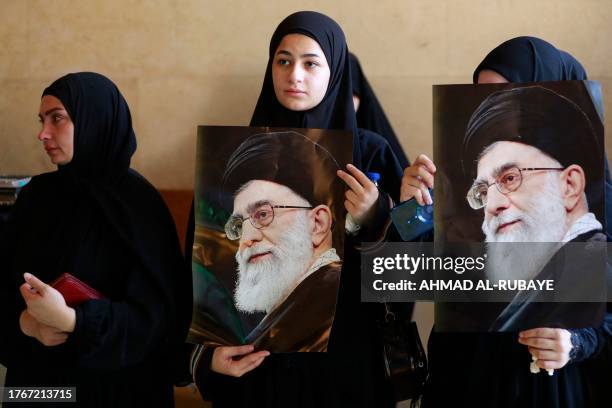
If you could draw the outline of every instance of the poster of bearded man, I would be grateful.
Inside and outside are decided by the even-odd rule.
[[[463,244],[479,243],[487,264],[478,280],[486,280],[490,291],[487,303],[441,303],[436,305],[436,327],[454,331],[519,331],[538,327],[577,328],[599,326],[605,313],[606,289],[606,259],[603,116],[600,84],[592,81],[564,81],[526,84],[449,85],[434,86],[434,161],[438,168],[436,175],[435,239],[437,250]],[[495,295],[515,283],[534,283],[549,281],[549,286],[514,288],[510,298]]]
[[[253,344],[256,348],[277,352],[326,352],[328,340],[335,313],[344,245],[344,183],[335,173],[352,160],[352,135],[348,132],[307,129],[281,129],[238,127],[200,126],[198,130],[195,200],[194,204],[195,228],[192,262],[194,293],[194,311],[188,341],[206,346]]]

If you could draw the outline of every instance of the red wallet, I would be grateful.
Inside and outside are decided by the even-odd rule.
[[[103,299],[105,296],[69,273],[64,273],[49,284],[61,293],[64,298],[67,305],[71,307],[75,307],[88,300]]]

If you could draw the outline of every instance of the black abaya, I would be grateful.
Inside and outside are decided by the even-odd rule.
[[[399,162],[402,168],[409,166],[410,162],[399,141],[377,97],[364,74],[358,59],[354,54],[350,53],[350,58],[352,85],[352,90],[353,94],[358,96],[360,101],[356,115],[358,127],[374,132],[382,136],[388,143]]]
[[[2,336],[2,363],[7,366],[6,386],[76,386],[78,406],[95,407],[173,406],[174,359],[179,346],[185,338],[191,314],[191,277],[183,262],[172,218],[159,193],[141,176],[129,168],[130,158],[137,147],[128,106],[115,85],[105,77],[92,73],[77,73],[60,78],[44,91],[44,95],[53,95],[63,103],[74,125],[74,156],[71,162],[53,172],[35,176],[20,194],[1,247],[3,263],[1,309],[3,326],[9,328]],[[27,270],[48,283],[66,271],[104,294],[106,299],[87,301],[76,307],[76,327],[63,345],[48,347],[22,333],[18,325],[19,315],[26,307],[18,289]]]

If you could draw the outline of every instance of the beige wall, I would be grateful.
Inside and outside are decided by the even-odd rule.
[[[293,1],[115,0],[93,1],[43,0],[0,0],[0,173],[36,173],[52,169],[36,137],[38,126],[36,117],[41,90],[51,81],[68,72],[88,70],[104,73],[117,83],[131,106],[139,147],[132,165],[160,188],[190,188],[193,181],[194,149],[197,124],[247,125],[258,94],[267,58],[267,45],[272,32],[283,17],[297,9],[313,9],[329,14],[344,27],[351,50],[358,55],[410,157],[420,152],[431,153],[431,84],[470,82],[472,70],[489,50],[507,38],[518,35],[539,36],[574,54],[586,67],[591,77],[602,82],[609,113],[612,101],[612,0],[463,0]]]

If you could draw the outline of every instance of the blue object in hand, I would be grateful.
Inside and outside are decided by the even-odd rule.
[[[433,229],[433,221],[434,209],[433,205],[420,206],[413,197],[409,200],[394,207],[391,211],[391,218],[403,241],[412,241]],[[429,189],[430,194],[433,201],[433,190]]]
[[[366,176],[377,186],[379,185],[379,182],[381,178],[381,176],[379,173],[375,172],[366,172]]]

